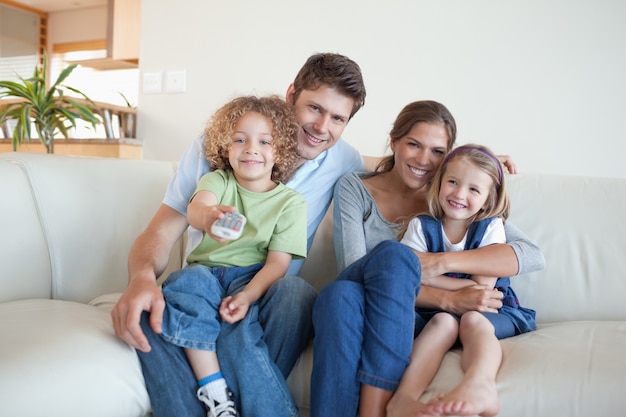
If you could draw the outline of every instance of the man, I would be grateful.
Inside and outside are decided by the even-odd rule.
[[[154,416],[201,416],[207,413],[195,398],[196,382],[183,351],[160,338],[164,299],[155,279],[165,270],[172,247],[187,228],[186,207],[200,177],[209,170],[202,148],[202,136],[192,143],[183,156],[178,171],[169,186],[163,202],[145,230],[136,240],[129,255],[129,285],[111,313],[116,335],[137,349],[153,408]],[[293,262],[287,276],[274,284],[243,321],[234,326],[224,325],[218,343],[223,374],[234,393],[243,416],[298,416],[297,410],[286,385],[285,379],[308,342],[312,333],[311,313],[316,294],[314,288],[296,276],[303,262]],[[293,105],[300,128],[298,139],[299,166],[294,177],[286,184],[301,193],[307,201],[307,236],[310,249],[316,230],[330,203],[335,182],[347,172],[363,169],[363,160],[356,150],[340,139],[348,122],[363,105],[366,93],[360,69],[356,63],[344,56],[336,54],[315,54],[306,61],[287,91],[286,100]],[[198,231],[190,231],[189,248],[193,248],[202,236]],[[228,344],[229,349],[220,350],[220,342]]]

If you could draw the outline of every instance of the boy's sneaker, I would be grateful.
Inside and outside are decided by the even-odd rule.
[[[201,388],[197,391],[197,395],[198,399],[204,403],[208,407],[207,417],[239,417],[239,414],[235,407],[234,396],[227,386],[226,391],[226,395],[228,400],[220,403],[208,397],[205,390]]]

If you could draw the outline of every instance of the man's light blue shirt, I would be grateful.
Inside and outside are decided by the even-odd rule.
[[[306,161],[296,172],[290,181],[286,185],[302,194],[307,204],[307,243],[310,250],[315,233],[329,206],[332,198],[334,185],[338,179],[348,172],[357,171],[362,171],[364,167],[362,158],[358,151],[340,138],[335,145],[323,152],[316,159]],[[203,144],[204,136],[200,134],[190,145],[183,154],[176,173],[170,182],[164,198],[163,203],[187,217],[187,205],[196,188],[198,182],[201,176],[210,171],[209,165],[205,157]],[[202,232],[190,227],[186,255],[198,245],[202,237]],[[298,275],[304,260],[293,260],[289,268],[288,275]]]

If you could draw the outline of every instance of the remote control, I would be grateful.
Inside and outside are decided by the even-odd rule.
[[[240,237],[247,219],[242,214],[234,212],[228,212],[221,218],[215,221],[211,228],[211,232],[215,235],[219,237],[231,240],[234,240]]]

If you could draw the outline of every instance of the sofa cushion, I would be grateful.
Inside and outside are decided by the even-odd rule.
[[[626,397],[623,392],[626,381],[626,357],[623,352],[626,341],[626,321],[572,321],[542,325],[536,331],[502,340],[503,360],[497,379],[501,410],[500,415],[521,417],[550,416],[590,416],[609,415],[606,411],[612,411],[615,416],[626,410]],[[438,393],[447,392],[462,379],[461,350],[455,349],[446,355],[444,363],[422,399],[428,400]]]
[[[39,416],[44,409],[47,416],[84,417],[138,416],[147,414],[151,409],[138,359],[133,349],[114,336],[111,321],[108,310],[78,303],[58,300],[24,300],[0,304],[0,376],[0,416],[25,417]]]
[[[74,157],[59,155],[18,153],[0,153],[0,160],[10,161],[27,175],[29,185],[17,184],[13,186],[22,194],[32,189],[34,205],[25,205],[24,210],[34,210],[36,215],[21,213],[24,219],[38,219],[43,226],[33,225],[41,228],[47,247],[45,262],[37,268],[49,268],[48,277],[52,276],[52,289],[46,293],[46,297],[86,303],[99,295],[124,290],[128,282],[127,261],[130,248],[135,239],[144,229],[162,201],[167,185],[175,170],[175,164],[167,162]],[[180,243],[172,254],[172,264],[181,265],[182,250]],[[18,277],[42,277],[42,272],[24,271]],[[22,226],[8,224],[9,233],[23,233]],[[5,187],[14,187],[2,180],[0,187],[0,196],[9,193],[11,189],[5,191]],[[41,231],[37,234],[23,234],[37,246],[33,236],[41,236]],[[24,263],[30,256],[23,254],[14,261]],[[18,245],[21,251],[28,251],[28,243]],[[14,210],[22,207],[21,201],[11,204]],[[36,297],[31,292],[29,298]]]
[[[49,298],[51,294],[52,277],[46,239],[42,229],[37,207],[28,177],[20,165],[6,161],[0,159],[0,229],[2,236],[0,240],[0,263],[2,270],[0,277],[0,302],[28,298]]]
[[[510,221],[537,243],[544,253],[547,266],[544,270],[513,278],[511,282],[522,304],[536,310],[538,324],[573,320],[626,320],[626,305],[623,301],[623,296],[626,292],[626,279],[622,279],[621,272],[626,270],[626,222],[622,219],[626,210],[626,178],[600,178],[554,175],[519,174],[507,177],[507,187],[511,201],[511,212]]]

